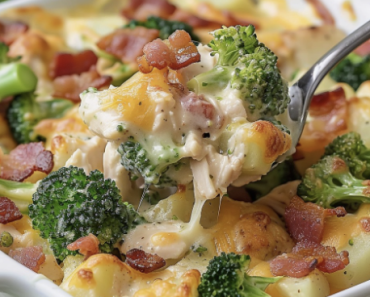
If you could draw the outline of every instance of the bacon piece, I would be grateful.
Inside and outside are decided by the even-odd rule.
[[[142,250],[138,249],[130,249],[126,254],[126,262],[130,267],[143,273],[149,273],[159,269],[165,266],[166,264],[165,260],[159,256],[155,254],[151,254],[147,253]]]
[[[143,51],[145,54],[137,59],[140,71],[144,73],[148,73],[152,71],[153,67],[160,69],[168,67],[172,69],[177,70],[196,62],[200,62],[200,55],[195,45],[191,41],[190,35],[185,30],[178,30],[170,35],[167,42],[157,39],[145,45]]]
[[[278,276],[303,277],[307,275],[316,268],[323,272],[330,273],[344,269],[349,263],[349,255],[347,251],[343,251],[338,254],[335,248],[308,241],[300,241],[293,249],[291,253],[280,255],[270,262],[270,269],[273,274]]]
[[[18,208],[13,201],[6,197],[0,197],[0,224],[5,224],[18,220],[22,218],[22,215]]]
[[[370,40],[367,41],[354,50],[355,53],[361,56],[365,56],[370,54]]]
[[[349,257],[348,259],[349,254],[346,250],[338,254],[335,248],[330,246],[324,246],[318,243],[311,242],[307,241],[301,241],[293,248],[292,253],[295,254],[300,255],[305,258],[314,257],[318,260],[317,267],[320,271],[330,273],[346,268],[344,267],[349,264]]]
[[[32,143],[19,145],[11,151],[9,155],[0,155],[0,178],[15,181],[22,181],[33,174],[36,171],[40,171],[46,173],[50,173],[54,165],[53,158],[53,154],[49,151],[45,150],[42,143],[41,142],[37,143]]]
[[[295,241],[299,241],[306,240],[317,243],[320,243],[323,237],[324,227],[324,221],[327,216],[344,216],[346,213],[345,209],[342,206],[332,210],[327,210],[315,204],[311,203],[305,203],[302,199],[296,196],[291,199],[290,203],[286,209],[284,217],[286,222],[287,228],[292,237]]]
[[[75,102],[79,102],[80,100],[79,94],[90,87],[99,89],[108,87],[112,81],[112,77],[108,76],[101,76],[94,68],[89,71],[76,76],[76,74],[57,77],[53,82],[54,92],[53,97],[59,97],[69,99]]]
[[[317,13],[321,18],[325,24],[331,25],[335,25],[335,21],[331,13],[330,12],[320,0],[307,0],[308,2],[312,4],[315,9]]]
[[[97,42],[97,46],[101,49],[111,54],[120,59],[125,63],[134,63],[139,56],[143,54],[143,49],[146,44],[151,41],[159,37],[159,31],[155,29],[150,29],[143,27],[138,26],[133,29],[127,28],[119,29],[108,35],[103,37]]]
[[[46,258],[42,250],[42,246],[30,246],[32,247],[21,248],[14,250],[10,250],[9,255],[12,258],[23,265],[32,270],[35,272],[39,272],[40,266],[44,263]]]
[[[121,14],[125,17],[131,20],[132,19],[144,21],[150,16],[158,16],[162,18],[167,18],[176,11],[176,7],[171,4],[166,0],[130,0],[126,8],[121,11]]]
[[[224,118],[219,114],[215,108],[210,102],[206,101],[203,95],[197,95],[193,92],[189,92],[188,94],[180,98],[182,108],[186,111],[190,113],[194,117],[190,120],[205,132],[209,131],[211,121],[212,126],[219,128],[223,125]]]
[[[79,253],[85,256],[85,260],[91,256],[99,253],[99,245],[100,243],[98,239],[95,235],[91,234],[87,235],[89,236],[82,237],[78,239],[72,243],[67,246],[67,250],[74,251],[79,250]]]
[[[53,60],[50,65],[49,74],[52,79],[62,76],[66,75],[79,74],[89,71],[92,66],[96,65],[98,58],[92,50],[86,50],[76,54],[66,53],[56,53]]]
[[[206,101],[203,95],[199,95],[199,96],[193,92],[190,92],[189,94],[181,98],[181,104],[184,110],[188,111],[198,116],[201,116],[207,119],[213,119],[215,110],[214,111],[214,107],[210,102]]]
[[[212,28],[214,29],[219,28],[223,25],[219,23],[221,22],[211,21],[207,20],[194,15],[190,13],[180,9],[176,9],[176,10],[169,18],[170,20],[174,20],[186,23],[193,27],[194,28]]]
[[[300,151],[316,151],[322,149],[338,136],[346,132],[348,128],[347,124],[348,118],[348,106],[344,91],[341,87],[336,90],[322,93],[314,96],[312,99],[309,109],[309,114],[312,119],[306,123],[300,141]]]
[[[318,260],[312,257],[308,258],[304,258],[299,255],[291,254],[283,254],[273,259],[270,263],[270,269],[273,274],[277,276],[288,276],[298,278],[303,277],[307,275],[315,269],[318,262]]]
[[[323,235],[325,218],[328,216],[343,216],[347,214],[343,207],[338,207],[334,209],[325,209],[312,203],[306,203],[299,197],[295,195],[286,209],[284,216],[288,230],[294,240],[299,241],[293,248],[291,253],[281,255],[275,258],[270,264],[271,271],[276,275],[282,275],[294,277],[302,277],[307,275],[316,268],[324,272],[331,273],[343,269],[349,263],[348,252],[343,250],[339,255],[334,247],[320,245]]]
[[[2,42],[8,45],[9,45],[15,41],[19,36],[26,32],[29,28],[27,24],[18,21],[14,22],[4,22],[0,21],[0,42]]]

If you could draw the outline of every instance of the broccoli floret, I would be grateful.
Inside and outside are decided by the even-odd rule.
[[[109,179],[105,180],[103,174],[96,170],[86,175],[83,169],[71,166],[62,168],[43,179],[33,196],[33,202],[29,207],[29,214],[32,220],[33,228],[40,231],[40,235],[49,241],[56,258],[62,261],[67,255],[75,255],[76,252],[67,250],[67,245],[82,237],[91,233],[99,239],[100,249],[104,252],[111,252],[115,243],[121,239],[123,234],[127,233],[138,225],[147,222],[135,210],[132,205],[123,202],[114,181]]]
[[[350,171],[344,160],[343,160],[337,156],[326,156],[311,167],[307,169],[301,183],[298,187],[297,193],[301,198],[307,202],[313,202],[325,208],[332,208],[336,206],[344,206],[349,211],[355,211],[361,203],[370,203],[370,181],[359,179],[353,176]]]
[[[224,27],[213,32],[214,39],[209,44],[212,50],[212,55],[218,54],[218,59],[214,68],[207,72],[201,73],[188,82],[188,87],[197,93],[206,94],[214,94],[215,97],[222,100],[223,95],[222,91],[226,91],[225,95],[232,90],[237,91],[239,96],[244,102],[250,120],[257,120],[263,117],[273,117],[283,113],[287,108],[289,101],[288,89],[287,84],[283,79],[277,67],[277,57],[263,44],[258,41],[255,32],[255,28],[251,25],[246,27],[242,26],[230,27]]]
[[[252,200],[256,200],[266,195],[278,186],[286,183],[291,181],[300,179],[300,176],[294,165],[293,159],[289,158],[283,162],[279,164],[265,175],[258,181],[249,183],[245,187],[246,190],[252,199]]]
[[[19,62],[20,57],[14,58],[8,57],[8,53],[9,49],[7,45],[1,42],[0,43],[0,101],[6,97],[11,96],[22,93],[32,91],[36,88],[37,82],[37,78],[33,71],[26,65]]]
[[[70,109],[75,105],[71,101],[63,99],[54,99],[49,101],[37,102],[36,97],[33,93],[22,93],[24,94],[17,95],[11,102],[7,112],[8,123],[13,136],[18,143],[27,143],[45,140],[36,135],[35,136],[33,129],[41,120],[48,118],[60,118]]]
[[[200,284],[198,290],[200,297],[264,297],[271,296],[264,292],[264,291],[269,284],[274,283],[281,279],[281,277],[266,278],[266,277],[248,276],[246,272],[250,263],[250,257],[247,255],[239,255],[232,253],[227,254],[223,252],[220,256],[214,257],[210,262],[206,272],[202,275]]]
[[[345,58],[335,66],[335,67],[329,74],[331,78],[338,82],[343,82],[349,84],[356,91],[362,83],[367,80],[370,80],[370,55],[362,56],[358,55],[354,53],[351,53]]]
[[[159,30],[159,38],[164,40],[168,38],[171,34],[177,30],[183,30],[187,32],[191,36],[192,40],[196,41],[200,41],[199,37],[194,34],[192,26],[183,22],[172,20],[166,20],[156,16],[149,16],[146,21],[131,20],[125,27],[133,29],[139,26],[151,29],[155,29]]]
[[[27,214],[28,212],[28,207],[32,202],[32,196],[36,191],[39,183],[17,182],[8,180],[0,179],[0,197],[6,197],[13,201],[18,208],[22,213]]]
[[[156,148],[150,153],[145,149],[141,143],[135,141],[134,137],[130,137],[128,141],[124,142],[119,146],[118,151],[121,155],[121,163],[131,174],[131,179],[135,180],[140,177],[143,177],[146,184],[156,185],[161,187],[174,186],[178,184],[171,177],[165,174],[170,169],[170,165],[175,167],[180,158],[180,154],[178,148],[170,145],[166,146],[156,145]]]
[[[335,155],[339,157],[344,160],[347,164],[349,168],[351,173],[357,178],[362,179],[370,179],[370,151],[364,144],[359,133],[351,132],[346,134],[339,136],[335,139],[325,149],[324,156]]]

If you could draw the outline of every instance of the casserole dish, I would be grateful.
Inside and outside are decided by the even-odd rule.
[[[58,287],[44,277],[34,273],[11,259],[0,251],[0,297],[15,296],[28,296],[32,297],[41,296],[55,296],[57,297],[70,296]],[[370,3],[364,3],[367,1],[353,1],[353,7],[358,18],[355,22],[344,22],[342,16],[342,11],[338,9],[343,1],[332,1],[328,0],[323,2],[330,8],[333,15],[338,21],[338,27],[344,30],[348,33],[366,21],[366,11],[370,11],[370,7],[366,8]],[[4,3],[0,5],[0,12],[13,7],[19,7],[31,5],[39,5],[47,9],[64,8],[76,6],[76,1],[68,0],[61,2],[57,0],[47,0],[41,1],[21,0],[19,1],[15,0]],[[355,287],[331,296],[339,297],[352,296],[360,297],[365,296],[369,296],[370,288],[370,281]],[[305,4],[304,1],[295,1],[291,0],[290,3],[293,8],[300,11]],[[84,4],[90,1],[82,0],[77,4]]]

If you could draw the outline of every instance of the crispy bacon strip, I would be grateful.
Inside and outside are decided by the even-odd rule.
[[[307,2],[311,3],[315,9],[317,13],[321,18],[325,24],[331,25],[335,25],[335,21],[331,13],[330,12],[320,0],[307,0]]]
[[[349,255],[347,251],[343,251],[338,254],[335,248],[330,246],[324,246],[318,243],[311,242],[307,241],[301,241],[293,248],[292,253],[301,256],[305,258],[314,257],[318,260],[317,267],[320,271],[330,273],[343,269],[344,269],[347,264],[349,264]]]
[[[334,247],[324,246],[320,244],[307,241],[300,241],[293,249],[291,253],[280,255],[270,262],[270,269],[274,275],[280,276],[303,277],[307,275],[316,268],[323,272],[330,273],[344,269],[349,263],[349,255],[347,251],[342,251],[339,255]]]
[[[22,215],[18,208],[13,201],[6,197],[0,197],[0,224],[5,224],[18,220],[22,218]]]
[[[287,276],[299,278],[307,275],[315,269],[317,265],[318,261],[315,257],[307,257],[305,258],[299,255],[291,254],[293,253],[286,254],[284,253],[271,261],[270,265],[270,269],[273,274],[277,276]]]
[[[167,18],[175,12],[176,8],[175,6],[171,4],[166,0],[130,0],[126,8],[121,11],[121,14],[125,17],[131,20],[132,19],[143,21],[147,19],[147,17],[152,16],[158,16],[162,18]]]
[[[337,90],[322,93],[314,96],[312,99],[309,109],[309,113],[312,120],[306,123],[300,141],[300,150],[305,151],[316,151],[325,148],[333,139],[347,131],[348,109],[347,101],[345,97],[345,91],[341,88],[335,89]]]
[[[291,199],[290,203],[286,209],[284,217],[285,219],[288,231],[294,240],[298,242],[304,240],[316,243],[320,243],[323,237],[324,227],[324,221],[326,217],[331,216],[342,216],[346,215],[346,210],[342,207],[338,207],[334,209],[325,209],[313,203],[305,203],[302,199],[296,196]]]
[[[52,79],[62,76],[66,75],[79,74],[89,71],[91,67],[96,65],[98,58],[92,50],[86,50],[76,54],[66,53],[56,53],[50,65],[49,74]]]
[[[130,267],[143,273],[149,273],[159,269],[165,266],[166,264],[165,260],[159,256],[155,254],[151,254],[147,253],[142,250],[138,249],[130,249],[126,254],[126,262]]]
[[[180,9],[176,9],[176,10],[169,18],[170,20],[174,20],[186,23],[193,27],[194,28],[208,28],[213,29],[220,28],[221,24],[220,23],[215,21],[211,21],[201,18],[190,13]]]
[[[10,250],[9,255],[12,258],[23,265],[32,270],[35,272],[39,272],[40,266],[44,263],[46,259],[41,246],[30,246],[32,247],[21,248],[14,250]]]
[[[25,23],[19,22],[18,21],[14,22],[6,22],[0,21],[0,42],[2,42],[8,45],[9,45],[15,41],[19,36],[26,32],[29,28]]]
[[[302,277],[307,275],[316,268],[324,272],[331,273],[343,269],[349,263],[348,252],[343,250],[339,255],[334,247],[320,245],[323,235],[325,218],[329,216],[343,216],[347,214],[343,207],[338,207],[334,209],[325,209],[312,203],[306,203],[299,197],[295,195],[286,209],[284,217],[286,222],[287,228],[293,239],[297,241],[291,253],[281,255],[275,258],[270,264],[271,271],[276,275],[282,275],[294,277]]]
[[[76,74],[57,77],[53,82],[54,92],[53,97],[59,97],[69,99],[75,102],[79,102],[80,100],[79,94],[90,87],[93,87],[99,89],[108,87],[112,81],[112,77],[108,76],[101,76],[94,68],[89,71],[76,76]]]
[[[50,173],[54,165],[53,158],[53,154],[49,151],[45,150],[42,143],[41,142],[37,143],[32,143],[19,145],[11,151],[9,155],[0,155],[0,178],[15,181],[22,181],[33,174],[36,171],[40,171],[46,173]]]
[[[196,62],[200,62],[200,55],[195,45],[191,41],[190,35],[186,31],[178,30],[169,36],[168,42],[157,39],[145,45],[143,51],[145,54],[137,59],[140,71],[144,73],[148,73],[152,71],[153,67],[160,69],[168,67],[172,69],[177,70]]]
[[[68,245],[67,248],[68,250],[73,251],[79,250],[79,253],[85,256],[85,260],[91,256],[99,253],[99,242],[98,238],[94,235],[90,233],[88,236],[82,237],[78,239],[74,242]]]
[[[97,46],[101,49],[113,55],[121,60],[125,63],[134,63],[139,56],[143,54],[143,49],[145,45],[149,42],[154,40],[159,37],[159,31],[155,29],[150,29],[142,27],[137,27],[133,29],[127,28],[119,29],[108,35],[103,37],[97,42]]]

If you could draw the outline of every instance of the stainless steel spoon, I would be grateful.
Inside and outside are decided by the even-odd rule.
[[[296,124],[295,131],[292,131],[292,142],[294,146],[297,144],[302,133],[306,120],[310,103],[316,89],[321,81],[336,64],[360,45],[369,39],[370,39],[370,21],[369,21],[363,25],[345,38],[328,52],[320,59],[293,85],[289,89],[289,94],[291,101],[289,105],[289,115],[292,121]]]

